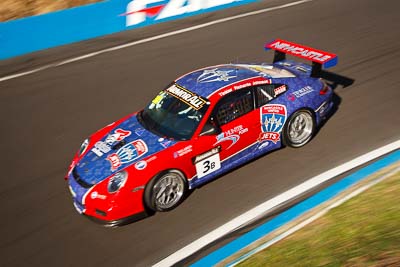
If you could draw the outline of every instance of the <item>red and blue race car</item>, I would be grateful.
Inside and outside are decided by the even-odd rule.
[[[282,40],[276,40],[267,44],[264,48],[276,50],[273,64],[230,64],[213,66],[194,71],[175,80],[163,90],[142,110],[119,120],[98,131],[83,142],[80,149],[73,159],[66,177],[77,211],[91,218],[110,226],[120,225],[140,218],[151,212],[172,210],[182,202],[189,191],[252,159],[283,146],[300,147],[310,141],[317,129],[328,115],[333,106],[333,91],[319,76],[322,67],[330,67],[337,64],[337,55]],[[286,53],[312,61],[312,66],[286,59]]]

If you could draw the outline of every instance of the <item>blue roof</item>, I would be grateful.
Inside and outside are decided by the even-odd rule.
[[[281,66],[277,68],[277,66],[269,64],[268,65],[260,64],[228,64],[222,65],[212,66],[191,72],[177,79],[175,83],[185,88],[202,97],[206,98],[214,92],[221,88],[225,87],[231,84],[247,79],[259,77],[262,77],[266,79],[296,77],[293,73],[286,70]]]
[[[209,67],[192,72],[185,75],[176,80],[177,84],[201,96],[206,98],[212,93],[221,88],[226,86],[240,81],[246,79],[260,76],[259,73],[247,68],[237,65],[220,65]]]

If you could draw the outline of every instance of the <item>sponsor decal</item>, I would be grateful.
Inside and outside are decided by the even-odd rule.
[[[242,89],[248,87],[252,85],[249,81],[248,83],[241,84],[239,85],[233,86],[234,90],[237,90]]]
[[[260,85],[270,84],[272,83],[271,79],[267,79],[265,80],[253,81],[252,84],[253,86]]]
[[[286,92],[286,86],[284,85],[282,85],[274,89],[275,97],[278,95],[283,93]]]
[[[221,149],[221,147],[217,147],[215,148],[214,148],[202,154],[198,155],[194,158],[194,163],[197,163],[211,156],[219,153]]]
[[[262,126],[261,127],[262,132],[259,137],[259,142],[266,141],[271,141],[276,144],[280,139],[280,132],[281,132],[287,117],[287,113],[286,106],[278,104],[267,104],[269,105],[262,106],[260,110],[261,122]]]
[[[162,91],[151,101],[153,102],[149,105],[149,109],[160,108],[162,106],[163,100],[167,94],[167,92],[163,91]]]
[[[229,79],[236,78],[236,76],[231,76],[228,74],[232,72],[235,70],[228,70],[226,71],[218,70],[218,68],[214,68],[216,69],[206,70],[204,70],[202,74],[198,77],[197,82],[200,83],[206,83],[220,81],[229,81]]]
[[[232,92],[236,90],[242,89],[247,87],[259,85],[271,84],[271,79],[267,79],[263,80],[258,80],[250,82],[243,83],[241,84],[226,88],[227,89],[221,89],[224,90],[218,93],[221,96],[223,96]]]
[[[111,170],[113,171],[120,167],[123,164],[125,164],[133,161],[140,158],[141,157],[148,152],[148,149],[146,144],[143,140],[139,139],[138,139],[121,147],[117,152],[112,154],[107,157],[111,165]]]
[[[113,145],[118,142],[122,141],[125,138],[131,135],[131,131],[118,128],[118,129],[115,130],[113,134],[108,135],[104,141],[97,141],[91,151],[97,155],[99,157],[111,151]]]
[[[199,162],[195,164],[197,176],[199,178],[201,178],[221,168],[221,165],[219,153],[215,154],[216,155],[211,156],[204,160]]]
[[[160,103],[163,98],[164,98],[165,94],[164,92],[160,92],[152,101],[152,104],[156,105],[156,106]]]
[[[216,7],[236,3],[244,0],[192,0],[188,1],[184,0],[134,0],[129,2],[127,6],[126,13],[120,15],[122,16],[126,16],[126,27],[131,26],[139,24],[144,23],[150,20],[155,21],[183,15],[201,11]]]
[[[219,152],[221,148],[222,147],[217,147],[195,157],[193,161],[195,165],[196,169],[196,173],[198,178],[201,178],[221,168],[221,165]]]
[[[100,199],[105,200],[107,197],[104,195],[99,194],[97,191],[95,191],[90,194],[91,199]]]
[[[233,88],[229,88],[223,91],[218,93],[220,96],[223,96],[233,91]]]
[[[268,146],[269,144],[269,142],[268,141],[265,141],[260,143],[259,144],[257,148],[259,149],[262,149]]]
[[[296,99],[295,95],[291,93],[287,95],[288,100],[291,101],[295,101]]]
[[[111,170],[114,170],[121,166],[121,161],[118,155],[114,153],[114,154],[109,155],[107,158],[107,161],[108,159],[111,165]]]
[[[214,145],[216,145],[223,142],[228,140],[232,142],[231,143],[227,148],[228,149],[234,145],[240,138],[240,136],[235,134],[229,135],[230,136],[225,136],[224,133],[222,133],[216,137],[217,141]]]
[[[107,153],[111,151],[111,146],[106,143],[102,141],[97,141],[91,151],[94,153],[99,157],[103,156],[102,155]]]
[[[233,128],[220,134],[216,137],[216,143],[214,143],[214,146],[223,142],[227,141],[231,141],[231,144],[226,148],[228,149],[238,142],[237,141],[240,139],[240,135],[244,134],[244,133],[248,132],[248,128],[244,128],[242,127],[244,126],[240,125]]]
[[[171,144],[173,142],[170,140],[164,140],[164,139],[158,142],[162,145],[160,146],[163,146],[164,148],[168,148]]]
[[[108,136],[107,137],[105,141],[108,144],[113,144],[113,143],[121,141],[125,138],[131,135],[131,131],[127,130],[124,130],[119,128],[115,130],[114,133]]]
[[[156,157],[158,156],[153,156],[147,159],[146,160],[147,163],[149,163],[158,158]]]
[[[145,161],[140,161],[135,164],[135,168],[138,170],[142,170],[146,168],[147,166],[147,162]]]
[[[142,136],[145,131],[146,130],[142,128],[139,128],[135,129],[135,134],[139,136]]]
[[[184,148],[177,151],[173,153],[174,158],[177,158],[185,155],[191,152],[192,152],[193,148],[192,145],[189,145],[185,147]]]
[[[310,86],[306,86],[298,90],[293,92],[292,95],[297,98],[300,98],[314,91],[312,87]]]
[[[173,85],[167,89],[166,88],[166,92],[184,102],[190,106],[197,110],[201,109],[206,103],[206,100],[186,89],[177,85]]]
[[[326,62],[334,56],[333,54],[329,54],[322,51],[314,50],[314,49],[303,46],[301,46],[297,44],[286,42],[287,41],[278,40],[268,45],[269,48],[275,49],[284,52],[289,53],[294,55],[298,55],[304,58],[322,63]]]

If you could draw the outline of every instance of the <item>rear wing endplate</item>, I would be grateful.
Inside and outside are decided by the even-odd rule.
[[[273,63],[281,61],[286,59],[286,54],[288,54],[308,60],[312,62],[312,66],[311,77],[319,77],[322,67],[327,68],[335,66],[337,63],[338,59],[337,55],[309,47],[294,43],[283,40],[277,39],[265,45],[265,50],[275,50],[274,58]]]

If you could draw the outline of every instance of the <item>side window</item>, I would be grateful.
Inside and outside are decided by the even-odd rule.
[[[214,112],[214,115],[219,125],[223,125],[251,111],[254,109],[254,102],[251,89],[242,89],[232,93],[226,96],[218,103]]]
[[[257,108],[264,105],[281,94],[287,91],[287,86],[283,84],[270,84],[266,85],[258,86],[256,88]]]

